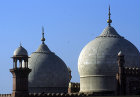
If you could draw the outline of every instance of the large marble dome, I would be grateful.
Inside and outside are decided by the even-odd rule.
[[[47,92],[52,93],[63,93],[67,92],[68,89],[69,79],[68,69],[66,65],[63,61],[63,60],[58,57],[55,53],[51,52],[50,50],[44,42],[45,41],[44,34],[43,32],[43,34],[42,43],[37,50],[30,55],[29,62],[29,68],[33,70],[32,71],[29,75],[29,92],[34,93],[32,92],[37,93]]]
[[[80,76],[80,92],[102,92],[115,91],[116,87],[116,78],[115,78],[117,71],[118,73],[117,55],[119,51],[122,51],[124,53],[125,57],[125,66],[134,67],[140,67],[140,54],[138,50],[131,42],[127,40],[123,37],[119,35],[115,29],[109,24],[113,21],[111,21],[110,16],[108,21],[109,25],[109,26],[105,28],[101,34],[93,40],[88,43],[82,50],[79,57],[78,62],[78,69]]]

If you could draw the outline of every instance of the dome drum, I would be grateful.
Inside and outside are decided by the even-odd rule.
[[[111,92],[115,91],[116,87],[115,83],[116,84],[115,76],[111,76],[101,75],[94,75],[96,76],[92,76],[80,77],[80,84],[81,82],[80,87],[80,91],[81,93],[84,92],[89,93],[92,92],[90,93],[95,92],[104,92],[113,91]],[[111,86],[114,85],[113,87]]]
[[[67,92],[68,88],[66,87],[29,87],[30,93],[42,93],[42,91],[46,93],[67,93],[68,91]]]

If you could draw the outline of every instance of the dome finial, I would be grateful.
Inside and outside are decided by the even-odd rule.
[[[108,25],[110,26],[112,22],[112,20],[110,18],[111,15],[110,10],[110,4],[109,6],[109,11],[108,16],[109,14],[109,19],[107,21]]]
[[[42,43],[43,45],[45,40],[44,35],[44,27],[42,25],[42,40],[41,38]]]

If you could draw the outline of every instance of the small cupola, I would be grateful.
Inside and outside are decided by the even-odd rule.
[[[23,47],[21,45],[20,43],[20,45],[14,52],[13,56],[28,56],[28,54],[27,50]]]

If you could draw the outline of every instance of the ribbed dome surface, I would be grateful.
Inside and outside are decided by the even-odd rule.
[[[24,55],[28,56],[27,50],[21,46],[20,46],[15,50],[13,55],[16,56],[23,56],[21,55],[26,56]]]
[[[68,87],[69,80],[69,76],[67,67],[65,63],[56,55],[52,52],[51,52],[47,46],[48,45],[42,44],[41,44],[37,50],[36,52],[32,53],[29,59],[29,68],[33,69],[32,70],[32,71],[29,75],[29,91],[32,92],[40,93],[43,92],[58,92],[58,93],[62,92],[66,92]]]
[[[36,52],[42,52],[47,53],[51,53],[51,52],[47,46],[48,45],[42,44],[41,44],[37,50]]]
[[[121,37],[116,31],[113,27],[107,26],[109,27],[106,27],[100,35],[99,37]]]
[[[130,42],[119,35],[113,27],[108,27],[104,29],[105,30],[101,33],[102,34],[87,44],[83,49],[80,54],[78,61],[78,69],[80,76],[80,91],[83,92],[96,92],[107,91],[113,91],[117,88],[115,86],[116,84],[116,80],[115,76],[118,70],[117,57],[119,51],[122,51],[125,56],[125,65],[128,66],[134,67],[135,66],[140,66],[140,54],[136,47]]]

